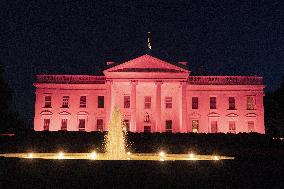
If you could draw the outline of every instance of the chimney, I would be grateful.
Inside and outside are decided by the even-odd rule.
[[[108,61],[106,62],[107,66],[109,66],[115,63],[114,61]]]
[[[187,66],[188,62],[186,61],[182,61],[180,62],[177,63],[184,65],[182,66]]]

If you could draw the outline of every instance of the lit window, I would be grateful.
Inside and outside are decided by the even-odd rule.
[[[194,133],[198,133],[199,131],[199,120],[192,120],[192,132]]]
[[[66,131],[67,129],[67,119],[62,119],[61,122],[61,130]]]
[[[144,132],[146,133],[150,133],[151,131],[151,126],[144,126]]]
[[[218,132],[218,128],[217,121],[211,121],[211,133],[217,133]]]
[[[62,108],[68,108],[69,106],[69,96],[63,96],[62,103]]]
[[[81,96],[80,99],[80,106],[81,108],[85,108],[86,106],[86,96]]]
[[[103,131],[103,119],[97,119],[97,131]]]
[[[104,96],[98,96],[98,108],[104,108]]]
[[[148,112],[146,112],[144,116],[144,122],[150,122],[150,118]]]
[[[166,120],[166,132],[172,132],[172,120]]]
[[[255,97],[253,96],[247,96],[247,110],[254,110],[255,108]]]
[[[51,108],[51,96],[45,96],[45,106],[43,107],[47,108]]]
[[[234,110],[235,108],[235,97],[229,97],[229,110]]]
[[[216,109],[216,97],[210,97],[210,109]]]
[[[130,96],[124,96],[124,108],[130,108]]]
[[[49,129],[50,123],[50,119],[44,119],[44,124],[43,129],[44,131],[48,131]]]
[[[146,96],[144,99],[144,108],[147,109],[151,109],[151,96]]]
[[[79,119],[79,131],[85,131],[85,119]]]
[[[248,132],[254,132],[254,121],[248,121]]]
[[[198,97],[192,97],[192,109],[198,109]]]
[[[229,132],[235,134],[236,132],[236,122],[234,121],[229,121]]]
[[[124,130],[127,131],[131,130],[130,129],[130,121],[126,119],[123,121]]]
[[[172,107],[172,97],[165,97],[165,105],[166,109],[171,109]]]

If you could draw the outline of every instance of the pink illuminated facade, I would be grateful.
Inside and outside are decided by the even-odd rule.
[[[144,55],[121,64],[108,62],[108,68],[103,71],[104,76],[77,75],[37,75],[37,81],[33,84],[36,88],[36,93],[34,127],[35,131],[57,131],[61,130],[72,131],[106,131],[113,107],[117,106],[122,114],[126,129],[132,132],[189,132],[212,133],[222,132],[226,133],[253,132],[264,133],[264,109],[263,104],[264,88],[262,77],[252,76],[191,76],[189,71],[186,67],[186,61],[175,64],[169,63],[149,55]]]

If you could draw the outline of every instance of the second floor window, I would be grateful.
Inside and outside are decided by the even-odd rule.
[[[229,97],[228,101],[229,99],[229,110],[234,110],[235,108],[235,97]]]
[[[210,109],[216,109],[216,97],[210,97]]]
[[[98,108],[104,108],[104,96],[98,96]]]
[[[172,97],[165,97],[165,105],[166,109],[171,109],[172,107]]]
[[[51,96],[45,96],[45,106],[43,107],[47,108],[51,108]]]
[[[124,108],[130,108],[130,96],[124,96]]]
[[[254,110],[255,108],[255,97],[253,96],[247,96],[247,110]]]
[[[151,96],[146,96],[144,99],[144,108],[147,109],[151,109]]]
[[[198,109],[198,97],[192,97],[192,109]]]
[[[69,96],[63,96],[62,103],[62,108],[68,108],[69,106]]]
[[[81,96],[80,99],[80,106],[81,108],[85,108],[86,106],[86,96]]]

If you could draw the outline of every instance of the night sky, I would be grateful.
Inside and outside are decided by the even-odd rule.
[[[5,76],[14,92],[14,108],[27,122],[32,124],[34,103],[34,88],[32,84],[35,80],[35,74],[101,74],[106,61],[122,62],[135,58],[148,52],[147,47],[147,32],[151,30],[152,40],[152,55],[171,62],[188,61],[190,70],[194,73],[198,71],[212,75],[260,75],[264,77],[267,92],[277,89],[284,74],[284,6],[281,0],[275,1],[228,1],[224,0],[196,1],[145,1],[132,2],[128,1],[81,1],[17,0],[1,0],[0,5],[1,9],[0,14],[1,25],[0,30],[0,63],[4,65],[6,71]]]

